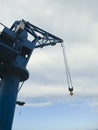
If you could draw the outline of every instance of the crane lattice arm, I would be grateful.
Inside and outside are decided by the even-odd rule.
[[[22,22],[24,25],[24,30],[27,30],[25,31],[32,35],[35,39],[37,39],[36,43],[35,48],[41,48],[45,46],[51,45],[55,45],[57,43],[61,43],[64,41],[58,37],[53,35],[54,34],[51,34],[46,31],[45,31],[42,29],[24,20],[20,21],[17,21],[12,25],[11,29],[14,29],[12,28],[18,25],[16,24],[20,24]]]
[[[41,48],[48,45],[55,45],[57,43],[62,43],[63,41],[63,40],[55,36],[54,35],[47,32],[33,25],[28,22],[25,23],[26,30],[32,34],[34,34],[35,32],[35,34],[38,38],[38,44],[40,45],[36,45],[35,48],[37,48],[41,47]],[[41,34],[41,36],[37,36],[37,33]]]

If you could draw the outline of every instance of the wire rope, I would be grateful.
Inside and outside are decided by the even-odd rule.
[[[61,44],[63,56],[64,58],[64,62],[66,73],[67,82],[68,88],[70,92],[70,95],[74,95],[73,94],[72,90],[73,92],[73,88],[71,76],[70,74],[68,62],[66,53],[64,43],[62,42]]]
[[[21,89],[24,83],[24,81],[23,81],[20,86],[18,90],[18,94]]]

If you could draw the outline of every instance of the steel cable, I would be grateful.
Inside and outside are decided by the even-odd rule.
[[[72,90],[73,92],[73,88],[72,81],[69,69],[67,57],[64,44],[62,41],[61,45],[64,59],[64,63],[66,72],[67,83],[69,91],[70,91],[70,95],[73,95]]]

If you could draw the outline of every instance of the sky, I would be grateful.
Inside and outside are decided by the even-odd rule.
[[[24,84],[21,90],[18,95],[18,100],[27,102],[24,107],[16,106],[12,130],[98,130],[98,55],[97,57],[98,43],[98,0],[0,0],[0,22],[4,24],[8,27],[12,25],[15,20],[19,20],[24,19],[37,26],[63,39],[66,51],[69,66],[73,84],[74,90],[74,95],[70,96],[68,91],[65,71],[61,45],[59,43],[55,46],[49,46],[42,49],[37,49],[33,52],[27,67],[30,73],[29,78]]]

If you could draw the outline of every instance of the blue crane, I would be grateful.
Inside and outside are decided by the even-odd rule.
[[[21,21],[15,21],[11,27],[9,28],[4,25],[1,23],[0,23],[4,28],[0,33],[0,130],[11,130],[12,128],[13,119],[14,115],[15,109],[16,104],[20,105],[24,105],[26,103],[18,101],[17,102],[17,97],[19,89],[19,83],[22,82],[23,82],[29,78],[29,73],[26,67],[28,63],[32,53],[34,49],[46,47],[45,46],[53,45],[53,46],[57,44],[58,43],[62,43],[63,41],[62,39],[39,28],[34,25],[33,25],[27,21],[23,20],[19,20]],[[69,78],[70,79],[68,83],[71,82],[69,70],[67,69],[67,74]],[[71,93],[72,96],[73,87],[72,87],[68,89]],[[31,38],[29,39],[28,37],[30,34]],[[67,67],[68,68],[68,64]]]
[[[29,73],[27,69],[26,68],[27,64],[32,53],[35,48],[41,48],[45,46],[54,45],[57,43],[62,43],[63,41],[63,40],[41,29],[24,20],[19,20],[21,21],[15,21],[13,25],[12,25],[10,29],[1,23],[2,26],[4,26],[4,28],[0,34],[0,130],[11,130],[12,128],[12,126],[14,114],[16,104],[22,105],[25,104],[18,101],[16,101],[20,82],[23,82],[29,78]],[[28,35],[30,35],[33,37],[30,39],[28,39]]]

